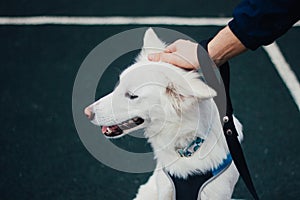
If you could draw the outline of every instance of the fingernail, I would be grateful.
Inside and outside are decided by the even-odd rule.
[[[149,54],[151,55],[148,55],[148,59],[152,61],[153,60],[155,56],[153,54]]]

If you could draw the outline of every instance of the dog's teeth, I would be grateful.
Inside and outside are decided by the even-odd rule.
[[[107,133],[111,134],[112,132],[110,128],[107,128]]]
[[[134,121],[133,120],[129,120],[128,123],[134,123]]]
[[[138,117],[136,117],[132,119],[134,120],[132,121],[137,121],[138,119]]]

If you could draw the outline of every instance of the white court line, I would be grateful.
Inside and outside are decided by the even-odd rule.
[[[290,66],[285,59],[280,50],[276,42],[275,42],[271,44],[271,45],[263,47],[268,54],[277,71],[282,79],[289,90],[300,112],[300,85],[294,72],[292,71]]]
[[[194,17],[174,17],[170,16],[138,17],[125,17],[121,16],[105,17],[64,16],[63,16],[30,16],[26,17],[0,17],[0,25],[52,25],[50,24],[57,25],[174,25],[197,26],[225,26],[232,18],[216,18]],[[278,72],[284,82],[289,90],[300,111],[300,89],[298,80],[294,73],[291,69],[289,65],[285,60],[279,48],[275,42],[269,46],[263,48],[266,50],[266,51]],[[293,26],[298,28],[300,25],[300,20]]]
[[[197,26],[210,25],[221,26],[225,25],[229,22],[231,18],[212,18],[194,17],[188,18],[190,17],[170,17],[166,16],[156,17],[125,17],[121,16],[107,17],[85,17],[63,16],[30,16],[28,17],[0,17],[0,25],[44,25],[48,24],[63,25],[178,25]]]
[[[199,18],[191,17],[193,18],[183,17],[124,17],[120,16],[112,17],[82,17],[60,16],[38,16],[34,17],[0,17],[0,25],[43,25],[47,24],[66,25],[176,25],[199,26],[208,25],[221,26],[225,25],[229,22],[231,18]]]
[[[202,26],[206,25],[211,26],[225,26],[232,18],[220,17],[215,18],[197,17],[179,17],[165,16],[143,17],[125,17],[121,16],[105,17],[95,17],[73,16],[28,16],[26,17],[0,17],[0,25],[44,25],[48,24],[63,25],[175,25],[198,26]],[[299,20],[294,26],[300,26]]]

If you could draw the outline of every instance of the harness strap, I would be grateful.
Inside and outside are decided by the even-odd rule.
[[[237,139],[238,133],[234,124],[232,114],[233,116],[233,109],[230,97],[229,90],[230,76],[229,63],[227,62],[219,67],[219,71],[221,75],[225,89],[226,97],[226,111],[222,110],[222,106],[220,106],[220,101],[215,101],[217,106],[219,110],[220,116],[224,123],[223,128],[224,133],[230,153],[235,164],[238,170],[248,189],[254,198],[255,200],[259,199],[251,178],[249,170],[238,138]],[[215,66],[210,62],[212,62],[210,58],[206,58],[208,53],[204,54],[201,50],[201,48],[198,48],[198,52],[199,62],[201,69],[208,84],[209,85],[216,90],[219,95],[223,93],[222,81],[218,86],[219,81],[218,81],[214,71],[210,66]],[[200,42],[201,46],[207,51],[207,45],[210,40],[207,40]],[[208,74],[213,75],[208,77]]]
[[[230,152],[220,165],[216,168],[212,170],[213,177],[214,176],[216,176],[217,175],[231,164],[232,160],[232,159]]]
[[[200,199],[201,193],[205,186],[220,175],[229,167],[232,162],[232,158],[230,154],[227,155],[227,156],[220,165],[213,169],[204,173],[199,173],[190,175],[189,174],[187,178],[179,178],[165,171],[164,171],[167,176],[170,180],[174,188],[174,195],[176,200],[193,200]]]
[[[199,192],[203,185],[209,180],[213,177],[212,171],[211,173],[210,171],[204,174],[199,174],[189,175],[186,179],[182,178],[175,177],[168,173],[167,176],[169,176],[173,185],[175,191],[174,195],[176,200],[197,200],[198,198]]]

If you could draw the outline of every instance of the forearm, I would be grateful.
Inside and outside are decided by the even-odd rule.
[[[219,32],[208,44],[208,52],[213,61],[215,62],[218,67],[230,59],[238,55],[247,50],[247,49],[240,41],[232,32],[228,26],[227,26]]]

